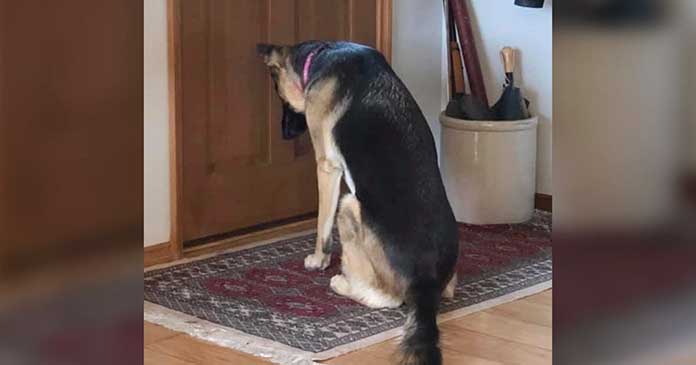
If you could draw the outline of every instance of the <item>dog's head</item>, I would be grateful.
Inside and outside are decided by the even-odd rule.
[[[257,44],[257,53],[263,57],[265,63],[268,67],[271,76],[275,85],[276,91],[282,102],[283,107],[282,124],[283,139],[292,139],[302,134],[307,128],[306,118],[304,114],[305,106],[305,98],[302,86],[301,78],[294,69],[292,63],[292,48],[288,46],[282,46],[266,44]]]

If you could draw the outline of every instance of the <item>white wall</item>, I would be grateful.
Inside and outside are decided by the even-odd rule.
[[[534,9],[515,6],[512,0],[469,0],[477,46],[489,98],[492,103],[499,98],[504,77],[499,52],[505,45],[518,49],[517,83],[522,87],[525,96],[531,101],[532,111],[540,119],[537,167],[537,192],[551,194],[551,129],[552,105],[552,0],[547,0],[544,9]],[[443,7],[441,1],[399,0],[394,2],[393,31],[393,67],[414,95],[429,122],[439,148],[440,127],[437,117],[447,101],[447,78],[444,18]]]
[[[447,61],[444,57],[446,50],[444,34],[445,30],[443,5],[441,1],[405,0],[398,0],[393,2],[392,45],[392,65],[395,71],[406,85],[411,92],[421,108],[433,132],[438,152],[440,143],[440,124],[437,117],[447,104]]]
[[[493,102],[499,98],[504,77],[499,51],[505,46],[511,46],[517,50],[517,64],[516,82],[522,89],[523,95],[531,101],[532,114],[539,116],[537,167],[537,192],[551,194],[552,124],[552,63],[553,59],[552,46],[552,0],[546,0],[543,9],[526,8],[513,5],[513,0],[470,0],[472,17],[475,29],[479,35],[476,40],[487,90],[489,101]]]
[[[146,0],[144,4],[144,154],[144,242],[145,246],[151,245],[168,241],[170,228],[168,125],[168,80],[166,0]]]

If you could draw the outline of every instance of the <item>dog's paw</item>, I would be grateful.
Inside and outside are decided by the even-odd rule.
[[[333,291],[338,294],[344,296],[348,295],[350,289],[350,285],[346,278],[340,274],[332,277],[330,281],[330,286]]]
[[[304,261],[304,265],[307,270],[322,270],[326,269],[329,265],[331,260],[331,254],[321,254],[319,255],[315,254],[311,254],[306,257]]]
[[[453,287],[448,286],[443,290],[442,295],[442,297],[446,299],[453,299],[455,294],[454,292],[455,288]]]

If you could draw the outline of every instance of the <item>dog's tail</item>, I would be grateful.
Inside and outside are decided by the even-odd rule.
[[[439,365],[443,362],[439,345],[439,332],[436,320],[441,294],[437,282],[433,279],[419,279],[413,281],[407,290],[406,301],[409,311],[407,320],[404,327],[405,333],[401,345],[402,358],[401,365]]]

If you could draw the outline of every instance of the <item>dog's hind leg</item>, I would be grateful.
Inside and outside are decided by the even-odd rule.
[[[457,284],[457,273],[455,272],[445,288],[442,294],[443,297],[448,299],[452,299],[454,297],[456,284]]]
[[[331,234],[340,192],[340,182],[342,175],[342,170],[339,164],[327,159],[321,159],[317,161],[317,172],[319,196],[319,205],[317,239],[314,253],[306,257],[304,263],[306,269],[325,269],[330,263],[332,247]]]
[[[341,201],[341,206],[338,216],[338,226],[342,247],[342,274],[334,276],[331,280],[331,287],[336,293],[350,298],[372,308],[397,307],[404,301],[398,296],[385,290],[385,283],[393,281],[386,280],[381,274],[386,268],[375,268],[374,256],[380,256],[380,253],[370,247],[370,242],[365,241],[373,238],[361,221],[360,205],[356,197],[351,194],[346,194]]]

